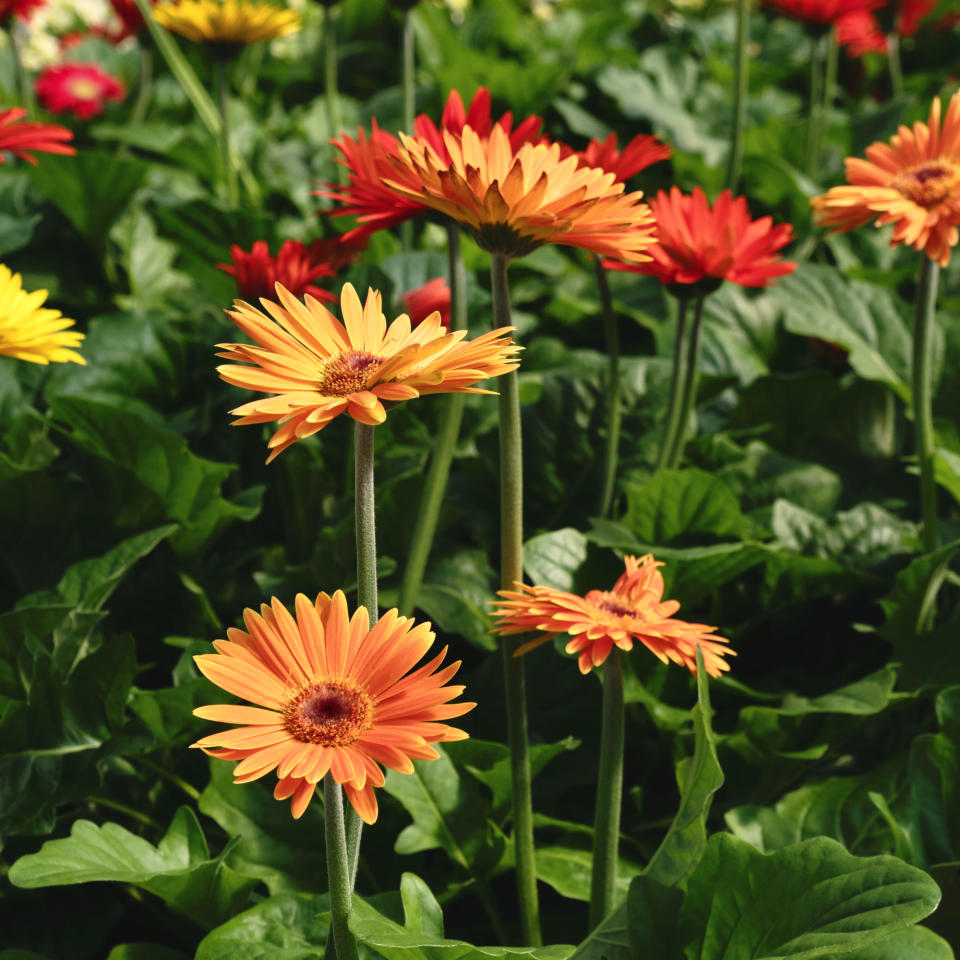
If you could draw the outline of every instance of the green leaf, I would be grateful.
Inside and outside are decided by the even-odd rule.
[[[590,850],[556,845],[538,845],[536,852],[536,867],[538,879],[546,883],[563,896],[572,899],[588,902],[590,898],[592,863],[592,854]],[[617,896],[625,896],[632,877],[636,876],[642,869],[639,865],[621,857],[619,863],[617,889]]]
[[[492,633],[493,620],[490,610],[490,603],[494,596],[495,575],[483,551],[473,550],[461,550],[452,556],[433,563],[428,570],[427,581],[421,586],[416,603],[443,631],[459,635],[481,649],[496,650],[497,645]]]
[[[153,943],[140,942],[134,943],[122,944],[114,947],[107,956],[107,960],[188,960],[187,955],[169,947]]]
[[[400,894],[404,912],[404,926],[413,933],[419,933],[431,937],[444,937],[442,909],[427,884],[415,874],[406,871],[401,877]]]
[[[655,956],[660,960],[682,960],[683,956],[679,938],[680,932],[679,914],[685,897],[679,889],[662,884],[647,876],[638,876],[631,883],[626,902],[626,913],[630,946],[635,957]]]
[[[573,528],[569,527],[536,536],[526,541],[523,547],[523,565],[531,583],[541,586],[547,586],[562,590],[572,591],[575,585],[574,578],[576,573],[586,560],[588,542],[585,536]]]
[[[954,960],[954,952],[948,942],[926,927],[920,926],[913,926],[904,928],[864,948],[845,955],[848,960]]]
[[[939,448],[933,452],[933,460],[935,481],[946,489],[956,501],[960,504],[960,455],[950,450]]]
[[[42,218],[40,214],[29,216],[12,216],[6,213],[0,213],[0,256],[6,256],[25,247],[31,240],[38,224]]]
[[[34,888],[102,881],[110,881],[133,884],[153,893],[207,929],[235,913],[244,905],[257,881],[239,874],[225,865],[220,858],[212,860],[195,814],[188,807],[181,807],[166,834],[157,847],[116,824],[108,823],[100,827],[87,820],[75,820],[69,837],[46,842],[38,853],[21,857],[11,867],[9,877],[14,886]]]

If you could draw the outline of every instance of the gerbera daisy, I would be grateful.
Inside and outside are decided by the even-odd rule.
[[[345,284],[341,293],[342,324],[310,295],[302,303],[278,283],[276,291],[280,304],[262,299],[261,303],[270,316],[239,300],[227,314],[257,345],[222,343],[220,356],[238,363],[218,366],[218,373],[228,383],[273,395],[241,406],[230,412],[239,418],[233,425],[278,422],[282,425],[270,439],[268,463],[297,440],[318,432],[343,411],[361,423],[377,425],[387,418],[383,402],[394,403],[426,394],[456,392],[491,393],[472,384],[514,370],[519,364],[507,328],[497,329],[464,343],[465,331],[445,333],[436,312],[413,330],[408,316],[402,314],[387,327],[379,292],[370,290],[363,306],[352,284]]]
[[[26,22],[30,17],[33,11],[43,6],[47,0],[0,0],[0,25],[7,25],[13,16],[20,20]]]
[[[0,163],[4,162],[3,153],[11,153],[23,160],[35,165],[37,160],[27,151],[31,150],[66,155],[76,155],[76,150],[65,142],[73,139],[73,132],[61,126],[34,122],[19,123],[28,111],[20,107],[12,107],[0,111]]]
[[[640,264],[624,264],[608,260],[603,263],[606,267],[637,272],[657,277],[663,284],[678,287],[697,284],[715,287],[725,280],[744,286],[766,286],[772,279],[792,272],[797,264],[779,259],[779,251],[792,239],[792,227],[788,224],[774,225],[770,216],[751,221],[745,198],[723,191],[711,209],[702,190],[698,187],[688,196],[675,187],[668,193],[661,191],[649,202],[657,223],[657,241],[648,251],[651,261]]]
[[[139,8],[134,0],[108,0],[118,22],[116,27],[110,30],[107,34],[108,39],[114,43],[118,43],[130,37],[135,36],[146,26]],[[151,5],[155,5],[158,0],[150,0]]]
[[[430,208],[416,199],[399,195],[383,183],[383,179],[394,175],[389,157],[397,156],[400,146],[396,137],[380,129],[374,119],[370,135],[359,129],[356,141],[344,134],[340,140],[331,141],[343,156],[337,161],[349,170],[349,182],[345,187],[330,183],[317,194],[344,204],[330,212],[333,217],[357,216],[360,226],[350,236],[356,233],[369,234],[398,224],[429,212]],[[467,110],[457,90],[451,91],[442,114],[440,130],[426,114],[420,114],[414,121],[415,133],[435,150],[439,156],[449,161],[443,141],[443,130],[460,135],[465,125],[470,125],[481,138],[488,138],[494,126],[501,127],[515,149],[525,142],[536,142],[540,139],[541,117],[530,116],[514,129],[512,113],[506,111],[494,125],[491,115],[491,100],[489,90],[479,87]]]
[[[605,661],[614,646],[625,651],[632,650],[634,640],[640,642],[665,663],[672,661],[696,673],[696,646],[700,646],[706,670],[713,677],[730,668],[722,657],[735,654],[725,639],[714,634],[716,627],[689,623],[674,617],[680,606],[675,600],[663,600],[664,582],[658,568],[663,565],[647,555],[640,558],[626,555],[624,572],[610,591],[591,590],[584,597],[552,588],[516,584],[518,591],[502,590],[497,594],[505,599],[494,602],[499,620],[494,631],[501,635],[513,635],[539,631],[541,635],[517,648],[515,657],[525,653],[564,633],[572,637],[565,647],[567,653],[577,654],[580,672],[585,674]]]
[[[230,247],[231,264],[217,264],[217,267],[235,278],[238,293],[241,298],[254,301],[273,296],[278,282],[295,296],[301,298],[306,294],[332,303],[336,299],[332,293],[315,285],[310,282],[319,277],[333,277],[335,272],[328,263],[315,260],[312,249],[307,247],[301,241],[287,239],[281,246],[276,256],[271,256],[266,242],[262,240],[256,241],[249,253],[236,245]]]
[[[441,325],[449,330],[451,313],[451,291],[445,279],[441,277],[433,279],[413,290],[404,293],[400,296],[410,316],[412,326],[417,326],[435,312],[439,312]]]
[[[79,119],[88,119],[102,113],[106,102],[123,100],[126,92],[124,86],[118,79],[92,63],[63,63],[45,69],[36,80],[36,90],[38,98],[44,107],[55,113],[71,112]]]
[[[671,147],[652,135],[638,134],[621,151],[618,147],[617,135],[611,132],[605,140],[592,139],[586,148],[580,151],[573,151],[580,159],[582,166],[598,168],[613,174],[617,182],[624,182],[641,171],[653,164],[669,158],[672,153]]]
[[[949,263],[952,247],[957,244],[960,221],[960,92],[951,98],[941,126],[941,100],[937,98],[933,101],[927,123],[917,122],[912,129],[902,125],[888,143],[876,142],[866,150],[867,159],[847,158],[845,162],[848,185],[835,187],[812,200],[817,224],[842,232],[874,220],[877,226],[894,224],[891,245],[908,244],[943,266]]]
[[[765,4],[783,15],[812,27],[823,29],[836,24],[841,17],[861,11],[869,10],[883,3],[883,0],[765,0]]]
[[[0,354],[36,363],[65,362],[86,363],[85,359],[73,349],[79,346],[84,337],[81,332],[66,329],[76,324],[74,320],[63,317],[60,311],[41,307],[48,295],[47,290],[37,290],[29,293],[23,290],[21,276],[13,273],[4,265],[0,263]]]
[[[246,783],[276,771],[278,781],[273,794],[279,800],[290,798],[294,819],[303,815],[317,784],[328,772],[344,789],[357,814],[368,824],[376,822],[378,809],[374,788],[385,784],[380,764],[403,773],[413,773],[412,759],[436,759],[432,743],[467,739],[466,732],[442,722],[467,713],[475,703],[450,703],[463,692],[464,686],[447,685],[461,664],[457,661],[439,669],[447,649],[414,671],[436,638],[428,623],[417,624],[390,609],[371,628],[365,606],[350,616],[343,591],[338,591],[331,597],[321,592],[314,603],[301,593],[295,599],[296,620],[276,597],[258,613],[244,610],[244,630],[229,628],[226,640],[213,641],[217,652],[194,657],[200,671],[216,685],[256,706],[220,704],[196,708],[195,716],[239,726],[205,737],[192,745],[215,757],[240,761],[234,769],[235,783]]]
[[[935,11],[937,5],[936,0],[891,0],[874,10],[866,9],[853,12],[840,18],[836,24],[838,42],[847,48],[850,55],[859,57],[868,52],[888,53],[887,33],[891,32],[900,37],[911,37],[918,31],[923,21]],[[890,21],[888,30],[881,22],[881,16]]]
[[[165,28],[195,42],[233,46],[246,45],[296,32],[300,27],[299,17],[294,11],[262,0],[172,0],[158,4],[153,11],[154,19]]]
[[[487,139],[482,139],[467,125],[460,136],[446,131],[443,136],[449,163],[425,142],[401,135],[402,144],[397,156],[389,158],[395,173],[386,183],[403,196],[415,199],[460,222],[484,250],[510,258],[520,257],[547,242],[576,246],[603,255],[635,261],[647,260],[645,250],[653,241],[654,224],[648,207],[640,202],[641,193],[627,193],[612,173],[580,166],[576,155],[561,159],[560,144],[524,144],[514,151],[504,130],[496,125]]]

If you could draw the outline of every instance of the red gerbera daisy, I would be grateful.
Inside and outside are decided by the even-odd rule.
[[[609,173],[613,173],[617,182],[624,182],[642,170],[657,162],[667,159],[672,155],[671,146],[660,141],[656,136],[643,134],[636,135],[621,151],[618,147],[617,134],[611,133],[603,142],[593,138],[586,148],[580,151],[573,151],[568,148],[561,151],[564,157],[574,152],[581,160],[581,166],[599,168]]]
[[[125,95],[125,88],[117,78],[91,63],[65,63],[46,68],[36,80],[36,91],[41,104],[54,113],[72,112],[78,119],[88,119],[103,112],[105,101],[121,101]]]
[[[255,302],[275,296],[276,282],[280,283],[296,297],[301,298],[308,294],[320,300],[332,302],[336,299],[332,292],[314,285],[311,281],[319,277],[333,277],[335,272],[328,263],[314,258],[312,250],[298,240],[287,239],[281,246],[276,256],[271,256],[267,243],[262,240],[256,241],[249,253],[236,245],[230,247],[231,264],[217,264],[218,268],[235,277],[239,297]]]
[[[4,162],[3,153],[11,153],[24,160],[36,165],[36,159],[26,151],[31,150],[66,155],[75,155],[77,150],[64,142],[73,139],[73,132],[61,126],[34,122],[19,123],[20,119],[26,115],[26,110],[19,107],[13,107],[0,111],[0,163]]]
[[[414,328],[435,312],[439,312],[441,325],[449,330],[451,311],[451,291],[444,278],[435,278],[413,290],[403,293],[401,297],[407,310]]]
[[[33,11],[41,7],[45,4],[46,0],[0,0],[0,24],[4,25],[14,16],[23,21],[27,21],[30,17]]]
[[[891,0],[879,7],[875,12],[868,9],[853,12],[840,18],[836,25],[838,42],[847,48],[850,54],[858,57],[868,52],[886,53],[888,41],[878,15],[885,14],[892,20],[893,30],[899,37],[913,36],[919,29],[922,23],[937,7],[937,0]]]
[[[729,190],[723,191],[711,209],[702,190],[698,187],[688,196],[674,186],[668,194],[661,191],[649,202],[657,224],[657,242],[646,250],[652,259],[647,262],[626,264],[611,260],[605,261],[603,266],[655,276],[665,285],[691,285],[711,277],[718,284],[724,280],[743,286],[766,286],[772,279],[792,272],[797,264],[779,259],[779,251],[792,239],[792,227],[788,224],[774,225],[770,216],[751,221],[745,198],[732,196]]]
[[[118,26],[107,34],[108,38],[114,43],[118,43],[127,38],[136,35],[146,26],[135,0],[109,0],[110,4],[116,17],[119,22]],[[151,5],[155,5],[158,0],[150,0]]]
[[[823,28],[835,24],[843,16],[861,11],[867,11],[883,3],[883,0],[765,0],[766,4],[785,16],[812,26]]]

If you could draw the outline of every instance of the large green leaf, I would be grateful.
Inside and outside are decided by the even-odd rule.
[[[32,888],[104,881],[134,884],[156,895],[203,926],[209,928],[231,916],[246,903],[257,880],[237,873],[223,863],[223,855],[211,860],[205,838],[191,808],[181,807],[167,832],[156,847],[117,824],[96,825],[86,820],[75,820],[69,838],[47,841],[38,853],[23,856],[12,865],[9,876],[11,883],[19,887]]]
[[[526,541],[523,548],[523,566],[532,584],[570,591],[574,589],[576,573],[586,560],[588,544],[587,537],[573,528],[564,528],[553,532],[538,535]]]

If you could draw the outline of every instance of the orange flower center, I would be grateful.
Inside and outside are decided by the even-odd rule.
[[[301,690],[288,704],[283,715],[283,728],[295,739],[301,742],[320,744],[326,746],[344,746],[352,743],[372,725],[373,703],[362,687],[345,680],[337,680],[311,684]]]
[[[913,202],[924,207],[934,207],[949,197],[960,183],[960,167],[948,161],[930,161],[898,175],[892,182],[891,186]]]
[[[321,394],[329,396],[344,397],[356,392],[366,390],[380,367],[385,362],[384,358],[362,351],[350,351],[341,354],[326,363],[322,378],[317,387]]]
[[[637,613],[634,608],[623,601],[623,599],[609,592],[601,591],[590,591],[585,598],[598,610],[616,617],[633,616]]]

